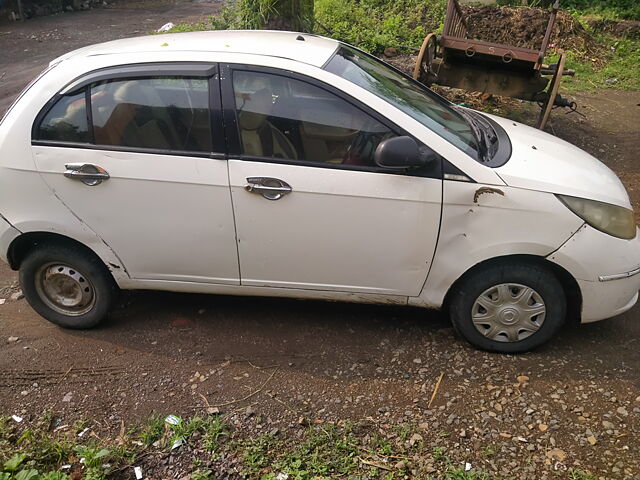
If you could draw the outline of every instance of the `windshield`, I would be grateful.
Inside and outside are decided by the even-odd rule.
[[[421,123],[472,157],[478,160],[478,141],[470,125],[460,113],[454,109],[451,103],[377,59],[355,49],[342,45],[324,68],[328,71],[335,74],[360,86],[380,97]]]

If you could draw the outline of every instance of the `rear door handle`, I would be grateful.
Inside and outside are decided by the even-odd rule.
[[[109,173],[103,168],[97,165],[86,163],[69,163],[65,165],[66,170],[63,175],[68,178],[82,181],[85,185],[92,186],[97,185],[110,178]]]
[[[288,193],[292,192],[292,187],[287,183],[280,179],[269,177],[249,177],[245,179],[249,182],[244,187],[246,191],[259,194],[269,200],[278,200]]]

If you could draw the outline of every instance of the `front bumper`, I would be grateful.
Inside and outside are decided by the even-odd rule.
[[[0,259],[6,263],[7,261],[7,257],[8,249],[12,241],[19,236],[21,232],[15,228],[0,214]]]
[[[581,320],[583,324],[612,317],[629,310],[637,301],[640,288],[640,233],[632,240],[619,239],[599,231],[585,224],[566,242],[556,251],[548,256],[549,260],[561,266],[575,278],[581,291],[582,299]]]

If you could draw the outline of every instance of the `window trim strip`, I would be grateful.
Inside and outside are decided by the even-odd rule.
[[[69,95],[89,85],[100,81],[124,78],[132,79],[150,77],[169,77],[173,76],[186,77],[194,77],[209,78],[215,74],[217,69],[217,64],[212,62],[150,62],[106,67],[88,72],[77,77],[62,88],[59,93],[61,95]]]
[[[91,92],[89,87],[85,87],[85,106],[87,122],[87,127],[89,134],[89,139],[91,144],[95,144],[95,130],[93,122],[92,108],[91,101]]]
[[[107,151],[111,151],[127,153],[136,153],[162,155],[206,158],[226,160],[228,156],[223,153],[173,150],[157,149],[137,147],[133,147],[106,145],[87,143],[70,142],[49,140],[38,140],[32,139],[31,146],[44,146],[64,148],[77,148],[90,150]]]

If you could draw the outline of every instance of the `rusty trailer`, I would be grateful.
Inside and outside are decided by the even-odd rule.
[[[537,124],[538,128],[543,129],[554,106],[570,107],[575,108],[574,104],[557,93],[563,75],[574,75],[574,71],[565,68],[566,54],[561,51],[558,63],[549,67],[543,63],[554,27],[559,6],[557,0],[553,6],[542,43],[539,50],[487,42],[473,38],[458,0],[449,0],[442,35],[430,33],[425,37],[414,68],[413,78],[427,85],[435,84],[467,90],[506,96],[539,103],[542,108]]]

